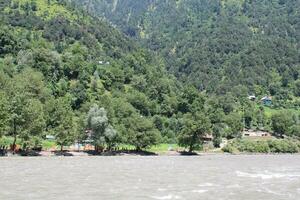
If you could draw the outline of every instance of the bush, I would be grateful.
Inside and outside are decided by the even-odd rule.
[[[232,153],[238,153],[239,151],[234,145],[230,144],[226,145],[225,148],[224,146],[222,150],[225,152],[230,153],[234,154]]]
[[[238,140],[236,139],[222,149],[225,152],[234,153],[238,152],[259,153],[298,153],[300,150],[300,142],[296,140],[292,140],[286,139],[282,140],[276,139],[277,140],[259,141],[255,141],[243,139]]]
[[[284,140],[272,140],[274,141],[269,141],[269,146],[271,150],[271,152],[276,153],[295,153],[299,152],[299,143],[298,141]]]

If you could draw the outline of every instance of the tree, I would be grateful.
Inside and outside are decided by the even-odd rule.
[[[109,149],[113,146],[115,137],[116,137],[117,133],[109,123],[106,110],[103,108],[99,108],[99,106],[95,104],[90,109],[88,113],[87,119],[87,123],[88,127],[92,130],[92,136],[93,142],[95,146],[96,151],[98,151],[99,147],[104,148],[105,145],[108,145],[108,149]]]
[[[18,136],[23,142],[23,149],[27,150],[27,145],[32,136],[42,137],[41,136],[45,127],[44,113],[42,104],[39,100],[33,99],[26,99],[25,95],[16,94],[11,101],[10,110],[11,115],[10,122],[10,133],[14,138],[12,146],[14,152],[15,151],[16,143]]]
[[[294,92],[295,96],[300,97],[300,80],[296,80],[298,81],[295,81],[294,86]]]
[[[241,115],[238,113],[234,112],[229,114],[228,114],[225,119],[225,123],[227,124],[229,128],[227,138],[231,138],[240,137],[241,135],[241,130],[242,132],[244,125],[243,127],[242,119]]]
[[[253,121],[254,121],[254,117],[253,108],[251,110],[251,108],[249,109],[245,109],[244,113],[244,117],[245,127],[247,129],[251,129]]]
[[[203,141],[202,140],[205,135],[210,133],[211,128],[211,124],[209,118],[203,113],[199,111],[198,112],[185,114],[183,117],[183,128],[179,136],[179,145],[189,148],[189,152],[192,152],[193,150],[201,145]]]
[[[19,47],[18,45],[16,36],[12,34],[12,33],[8,27],[1,26],[0,37],[0,55],[2,55],[8,53],[15,52],[18,48]]]
[[[224,128],[225,128],[223,123],[216,123],[218,124],[214,124],[212,129],[213,133],[213,141],[214,147],[220,147],[220,145],[222,141],[222,137],[224,134]]]
[[[55,108],[53,113],[51,114],[55,121],[53,129],[55,137],[56,143],[61,146],[61,151],[63,151],[63,147],[66,145],[70,145],[71,143],[75,141],[75,132],[74,119],[74,115],[73,111],[71,107],[71,101],[69,96],[64,96],[66,97],[61,97],[56,100],[55,103]]]
[[[272,123],[272,128],[275,134],[281,137],[285,134],[288,134],[289,130],[289,128],[293,126],[294,125],[293,116],[287,111],[280,111],[272,115],[271,119]]]
[[[23,144],[23,148],[26,150],[30,140],[32,136],[40,137],[44,130],[45,126],[44,113],[43,106],[41,102],[38,98],[42,96],[39,89],[44,87],[35,87],[37,82],[40,82],[39,85],[43,85],[42,79],[38,79],[41,81],[32,81],[36,75],[35,71],[30,70],[26,70],[19,74],[18,74],[9,80],[6,86],[6,94],[9,101],[9,111],[10,115],[9,120],[10,132],[9,130],[10,135],[14,138],[12,146],[13,151],[15,151],[16,143],[18,137],[22,140]],[[32,86],[30,82],[33,84]]]
[[[290,127],[289,136],[296,137],[300,138],[300,124],[295,124],[297,125],[292,125],[294,126]]]
[[[9,118],[11,117],[9,113],[9,102],[7,98],[7,96],[4,92],[0,92],[0,137],[5,134],[8,129],[9,125]]]
[[[127,142],[135,147],[137,151],[141,151],[143,149],[156,144],[160,141],[161,137],[160,133],[159,132],[155,127],[152,121],[152,120],[149,119],[143,116],[137,115],[139,114],[135,114],[128,118],[128,123],[126,123],[127,127],[126,126],[128,133],[127,138]]]
[[[43,105],[39,100],[35,99],[30,99],[26,104],[26,105],[23,110],[23,119],[26,123],[23,124],[23,129],[20,135],[20,139],[21,139],[23,143],[22,145],[22,149],[26,150],[30,147],[37,147],[38,143],[34,143],[33,146],[30,146],[33,144],[32,143],[31,139],[34,138],[41,138],[43,133],[45,129],[45,123]]]

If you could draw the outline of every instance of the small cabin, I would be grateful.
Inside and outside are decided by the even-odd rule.
[[[268,96],[266,96],[262,98],[261,101],[263,105],[267,106],[271,106],[272,104],[272,98]]]
[[[201,136],[201,140],[205,142],[211,142],[213,139],[213,135],[209,133],[208,133],[206,134],[205,134]]]
[[[256,100],[256,96],[255,95],[252,95],[248,96],[248,99],[252,101],[255,101]]]
[[[209,151],[209,150],[214,148],[213,141],[213,135],[209,133],[207,133],[201,136],[201,140],[203,141],[203,151]]]
[[[46,140],[54,141],[55,140],[55,136],[51,135],[46,135]]]

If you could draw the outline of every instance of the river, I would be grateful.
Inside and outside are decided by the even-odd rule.
[[[300,200],[300,155],[242,155],[238,156],[224,155],[207,155],[194,157],[172,156],[150,157],[129,156],[113,157],[37,157],[33,158],[16,157],[0,158],[0,200],[100,200],[113,199],[132,200],[153,199],[159,200],[178,199],[233,200]]]

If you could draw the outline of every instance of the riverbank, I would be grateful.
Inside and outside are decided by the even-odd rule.
[[[300,141],[293,139],[274,139],[270,140],[245,138],[243,139],[234,139],[229,141],[227,145],[222,148],[206,149],[206,151],[196,151],[196,153],[190,153],[185,151],[187,150],[175,144],[159,144],[151,147],[142,151],[136,151],[134,146],[126,145],[119,145],[118,150],[112,151],[105,151],[101,153],[95,152],[93,148],[85,149],[81,147],[79,148],[76,146],[63,147],[67,150],[63,151],[60,151],[58,146],[54,143],[48,143],[38,150],[34,150],[22,151],[21,149],[17,149],[17,153],[13,154],[12,151],[7,148],[4,150],[0,150],[0,156],[14,157],[16,156],[33,157],[37,157],[42,156],[42,157],[65,156],[136,156],[192,156],[229,154],[230,155],[267,155],[290,154],[299,154],[300,150]]]
[[[190,153],[174,151],[160,152],[139,151],[129,151],[126,150],[122,151],[109,151],[105,152],[85,151],[37,151],[19,152],[14,154],[13,152],[9,151],[3,154],[2,153],[2,157],[16,157],[20,156],[25,157],[45,157],[64,156],[77,156],[75,157],[82,156],[80,157],[89,156],[188,156],[186,155],[192,156],[190,155],[196,156],[201,154],[203,153]]]
[[[203,151],[189,152],[182,150],[184,149],[176,150],[165,150],[151,151],[149,150],[141,151],[122,149],[124,150],[111,151],[97,152],[93,150],[83,151],[85,150],[66,150],[62,151],[58,150],[44,150],[38,151],[34,150],[22,151],[18,151],[17,153],[13,153],[11,150],[3,151],[5,152],[0,152],[0,157],[44,157],[65,156],[77,156],[75,157],[82,156],[136,156],[197,156],[204,155],[225,154],[229,154],[224,152],[220,149],[214,149],[210,151],[205,152]]]
[[[33,151],[18,153],[13,154],[13,153],[9,151],[4,155],[0,156],[1,157],[97,157],[97,156],[101,157],[128,156],[140,156],[144,157],[151,156],[159,157],[178,156],[203,156],[226,155],[230,155],[235,156],[246,155],[250,156],[261,155],[300,155],[300,153],[275,153],[271,152],[269,153],[247,152],[235,152],[231,153],[220,151],[197,152],[190,153],[188,152],[171,151],[161,152],[155,152],[139,151],[141,152],[133,151],[115,151],[98,153],[93,151],[62,151],[64,152],[58,151]]]

